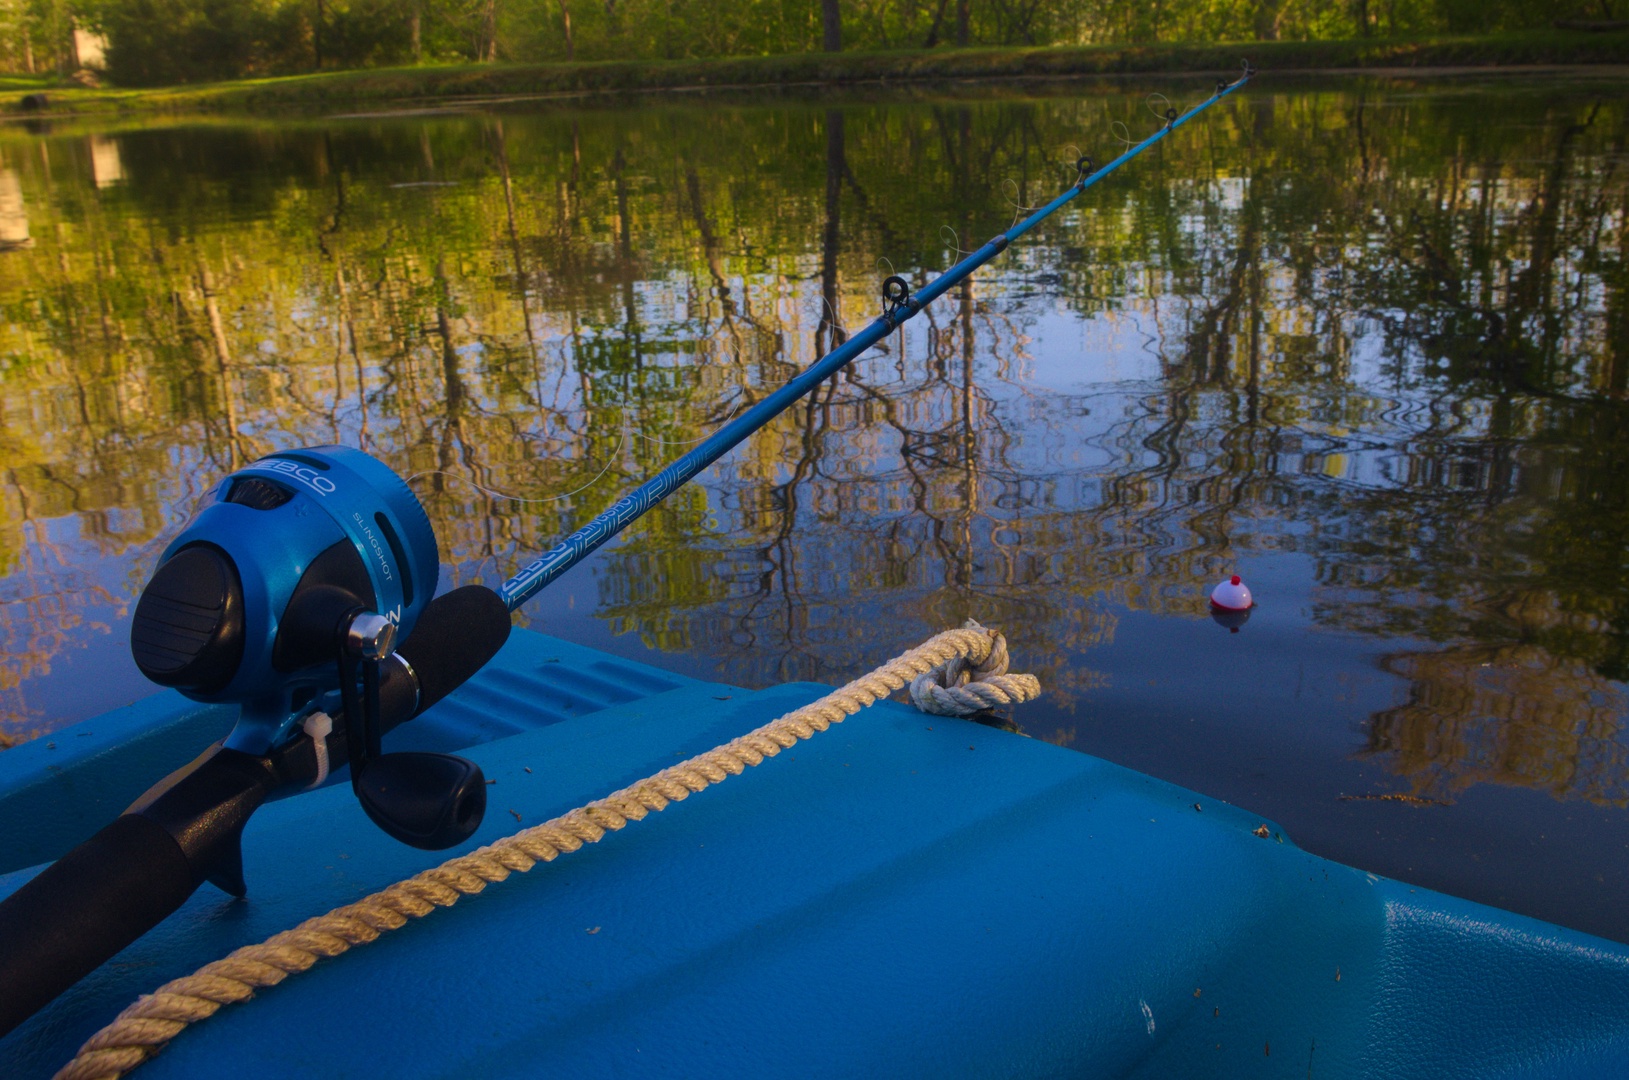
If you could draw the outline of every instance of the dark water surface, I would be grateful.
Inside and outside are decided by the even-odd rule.
[[[1624,730],[1629,670],[1629,110],[1623,81],[1547,76],[1514,80],[1260,82],[1081,200],[540,597],[525,614],[540,629],[688,672],[755,687],[790,679],[842,680],[970,615],[1003,629],[1048,696],[1015,716],[1027,734],[1109,758],[1260,812],[1306,848],[1368,869],[1629,941],[1629,766]],[[273,449],[336,441],[367,447],[412,480],[436,523],[450,580],[492,583],[872,317],[889,267],[918,282],[1058,190],[1077,152],[1113,153],[1112,120],[1150,131],[1149,88],[1190,104],[1205,86],[1169,80],[838,102],[535,103],[460,113],[314,121],[207,121],[109,129],[0,129],[0,635],[0,735],[27,739],[147,693],[127,653],[130,601],[197,498],[234,466]],[[1206,615],[1209,587],[1240,571],[1261,605],[1236,635]]]

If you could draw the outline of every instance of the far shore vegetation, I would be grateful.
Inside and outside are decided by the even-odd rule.
[[[1243,57],[1270,71],[1629,63],[1629,0],[0,0],[0,93],[4,111],[30,109],[78,112],[247,108],[481,97],[887,81],[943,81],[1237,70]]]

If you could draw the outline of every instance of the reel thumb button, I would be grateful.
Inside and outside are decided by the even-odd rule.
[[[263,511],[273,510],[287,503],[293,496],[293,492],[273,483],[254,477],[246,477],[234,482],[225,501],[229,503],[247,506],[253,509]]]
[[[185,548],[161,565],[142,593],[132,620],[131,647],[136,664],[145,676],[161,685],[209,694],[225,687],[237,672],[244,650],[243,588],[232,560],[211,544],[196,544]]]

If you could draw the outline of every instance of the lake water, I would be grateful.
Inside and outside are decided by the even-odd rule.
[[[1417,81],[1264,78],[1079,200],[536,599],[523,621],[580,642],[737,685],[844,680],[967,616],[1001,628],[1047,695],[1013,717],[1026,734],[1117,761],[1259,812],[1305,848],[1378,872],[1629,941],[1629,692],[1629,111],[1624,81],[1577,74]],[[271,450],[333,441],[366,448],[411,478],[438,528],[447,582],[492,584],[878,313],[884,275],[924,281],[1066,184],[1079,152],[1104,160],[1154,127],[1158,90],[1180,108],[1206,96],[1206,81],[1169,79],[846,96],[534,102],[392,117],[163,121],[0,131],[0,636],[0,735],[28,739],[150,692],[127,653],[132,599],[201,494],[235,466]],[[1236,634],[1207,615],[1208,589],[1237,571],[1260,605]]]

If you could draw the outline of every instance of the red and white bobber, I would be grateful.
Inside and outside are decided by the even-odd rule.
[[[1255,605],[1250,590],[1242,581],[1240,575],[1233,575],[1227,580],[1216,586],[1210,597],[1210,602],[1213,607],[1225,611],[1248,611]]]
[[[1250,616],[1254,603],[1250,590],[1244,585],[1240,576],[1234,575],[1214,588],[1210,598],[1210,614],[1215,622],[1236,634]]]

